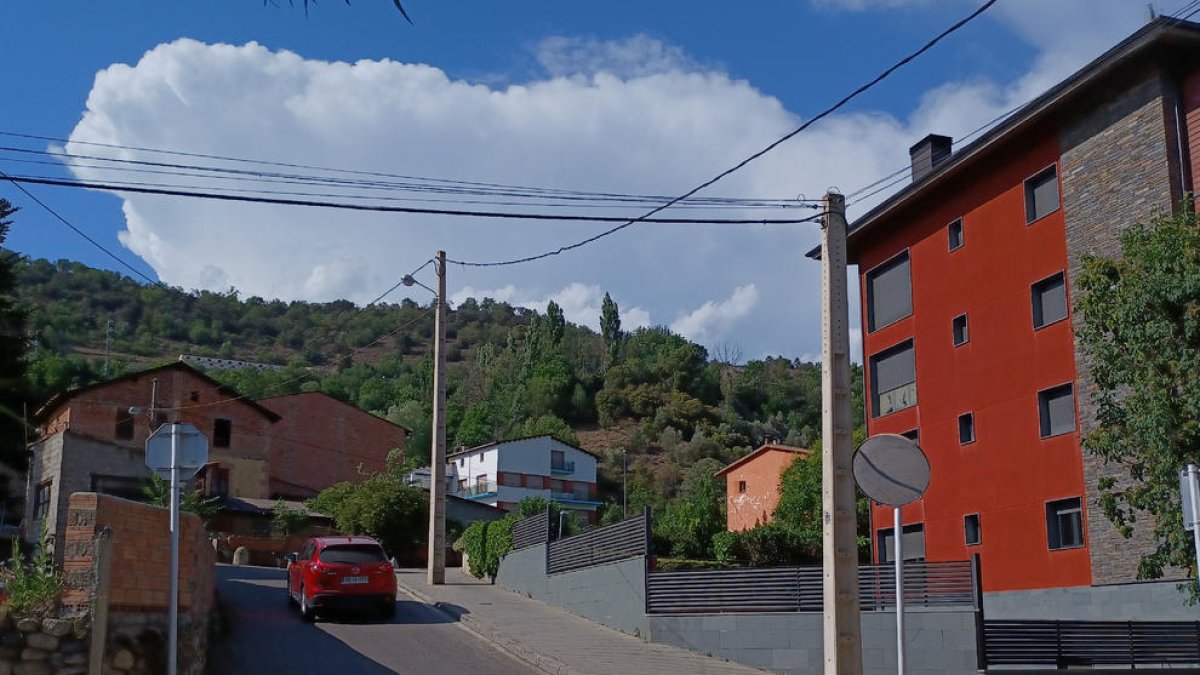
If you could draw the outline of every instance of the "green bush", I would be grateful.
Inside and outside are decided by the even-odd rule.
[[[484,571],[493,583],[498,572],[501,559],[504,555],[511,551],[513,546],[512,528],[517,520],[515,516],[509,515],[500,520],[493,521],[488,524],[485,551],[485,558]]]
[[[734,563],[744,560],[746,556],[740,531],[723,531],[714,535],[712,544],[714,556],[719,563]]]
[[[4,575],[10,613],[20,616],[41,617],[49,616],[57,609],[64,585],[61,574],[55,569],[52,557],[44,539],[37,546],[32,560],[28,563],[24,563],[21,553],[19,540],[14,540],[12,566]]]
[[[468,556],[468,572],[477,578],[483,578],[485,570],[488,521],[476,521],[466,528],[459,540],[460,544],[460,550]]]

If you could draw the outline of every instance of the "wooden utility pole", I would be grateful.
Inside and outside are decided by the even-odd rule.
[[[839,194],[825,194],[821,245],[823,297],[822,403],[823,423],[822,444],[824,663],[824,675],[861,675],[862,669],[854,477],[852,471],[853,452],[851,419],[846,235],[845,198]]]
[[[427,582],[431,585],[440,585],[445,583],[445,557],[446,423],[445,417],[446,399],[446,355],[445,351],[446,331],[446,255],[444,251],[438,251],[435,263],[438,280],[438,286],[436,303],[434,349],[434,372],[430,485]]]

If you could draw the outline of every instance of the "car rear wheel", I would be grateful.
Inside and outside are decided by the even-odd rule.
[[[302,620],[307,622],[311,622],[315,620],[315,611],[309,604],[306,592],[304,586],[301,586],[299,591],[300,597],[300,612]]]
[[[385,599],[385,603],[381,611],[381,617],[384,619],[391,619],[395,617],[396,613],[396,601],[394,597],[390,599]]]

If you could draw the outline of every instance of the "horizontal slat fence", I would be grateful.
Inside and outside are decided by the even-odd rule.
[[[745,612],[820,612],[823,606],[822,570],[817,565],[767,568],[743,568],[723,570],[695,570],[651,573],[647,578],[647,603],[649,614]],[[970,562],[920,563],[905,564],[905,602],[910,606],[974,606],[974,586]],[[895,605],[894,572],[892,566],[864,566],[859,568],[861,607],[865,610],[881,609]]]
[[[646,556],[648,547],[647,535],[649,510],[639,516],[611,525],[550,542],[547,548],[547,572],[551,574],[569,571],[639,556]]]
[[[984,659],[988,665],[1046,665],[1058,668],[1097,665],[1200,665],[1200,622],[1111,621],[984,620]]]
[[[546,512],[520,521],[512,526],[513,550],[516,550],[548,542],[550,529],[549,517]]]

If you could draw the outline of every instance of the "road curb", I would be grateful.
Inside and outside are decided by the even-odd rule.
[[[485,641],[543,672],[555,675],[585,675],[574,668],[525,644],[518,640],[505,635],[489,623],[476,619],[469,613],[461,614],[452,610],[444,603],[408,586],[398,584],[398,589],[420,602],[429,605],[481,639]]]

